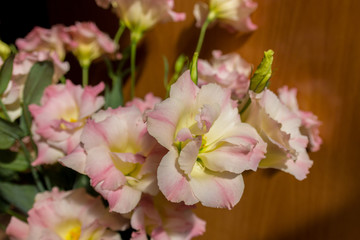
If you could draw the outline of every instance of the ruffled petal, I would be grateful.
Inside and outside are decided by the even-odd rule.
[[[244,184],[243,180],[242,175],[238,174],[234,174],[229,172],[225,172],[219,173],[204,169],[200,166],[196,165],[191,175],[190,184],[194,194],[204,206],[219,208],[226,208],[230,209],[236,205],[239,201],[242,195],[244,188]]]
[[[166,155],[165,155],[160,163],[157,173],[159,187],[162,192],[169,201],[174,202],[179,202],[184,201],[186,205],[191,205],[199,202],[192,192],[191,187],[185,175],[181,173],[182,171],[178,165],[177,161],[178,155],[177,150],[172,147]]]

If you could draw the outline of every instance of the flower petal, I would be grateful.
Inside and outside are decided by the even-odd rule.
[[[169,201],[173,202],[177,202],[184,201],[186,205],[191,205],[199,202],[192,192],[191,187],[188,181],[185,176],[181,173],[182,171],[176,162],[178,155],[176,148],[171,148],[169,152],[165,155],[161,161],[157,172],[158,174],[158,181],[159,187],[162,192]]]
[[[204,171],[200,166],[195,165],[194,169],[191,175],[190,185],[195,195],[204,206],[220,208],[226,208],[230,209],[238,203],[242,195],[244,188],[244,184],[243,180],[242,175],[228,172],[217,173],[206,169]]]

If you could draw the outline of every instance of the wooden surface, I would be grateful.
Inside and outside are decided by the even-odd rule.
[[[275,52],[274,72],[271,84],[273,91],[284,85],[299,88],[299,104],[302,109],[313,111],[323,123],[321,127],[321,135],[324,141],[320,152],[310,154],[314,164],[307,179],[301,182],[289,175],[278,171],[262,170],[245,174],[245,192],[240,202],[232,211],[198,207],[196,213],[207,221],[207,230],[204,236],[198,239],[250,239],[282,240],[293,239],[357,239],[360,223],[360,188],[360,136],[359,125],[360,115],[359,106],[360,78],[357,72],[360,67],[360,34],[356,27],[360,22],[360,0],[346,0],[342,1],[328,0],[307,1],[301,0],[257,0],[259,6],[252,18],[259,27],[254,33],[246,35],[233,35],[217,27],[210,30],[206,36],[205,43],[201,57],[209,57],[212,49],[220,49],[226,52],[237,51],[249,62],[257,66],[262,57],[263,51],[272,48]],[[193,27],[192,9],[194,1],[178,0],[175,9],[188,12],[188,19],[183,23],[173,23],[160,25],[148,33],[143,44],[144,54],[141,62],[143,70],[138,87],[137,93],[140,97],[150,90],[161,96],[164,92],[161,83],[163,74],[162,55],[166,55],[172,63],[175,56],[183,51],[189,54],[193,52],[199,31]]]
[[[199,206],[195,213],[207,221],[206,234],[198,239],[220,240],[237,239],[250,240],[263,239],[270,240],[305,239],[357,239],[360,222],[359,186],[360,180],[360,140],[359,121],[360,117],[359,104],[360,74],[358,73],[360,64],[360,34],[358,27],[360,20],[360,0],[318,0],[314,1],[294,0],[256,0],[259,6],[252,19],[260,28],[252,34],[229,34],[225,30],[215,27],[208,31],[200,58],[209,58],[212,49],[220,49],[227,53],[233,51],[240,53],[247,61],[257,66],[261,59],[264,50],[273,49],[275,54],[274,72],[270,88],[274,90],[283,85],[299,88],[299,101],[301,109],[313,111],[323,123],[321,127],[321,135],[324,141],[320,152],[310,154],[314,164],[307,179],[300,182],[290,175],[278,171],[264,170],[244,174],[245,192],[239,204],[232,211],[206,208]],[[176,11],[186,11],[188,16],[186,22],[161,24],[148,32],[140,47],[138,58],[140,73],[136,94],[140,97],[151,91],[160,96],[164,96],[163,81],[163,55],[167,56],[171,65],[178,54],[185,52],[190,56],[195,47],[199,31],[194,26],[192,11],[194,0],[176,0]],[[102,30],[114,34],[117,26],[116,18],[109,12],[96,7],[92,0],[58,1],[47,1],[49,24],[61,22],[70,25],[76,20],[94,20]],[[95,82],[104,66],[96,63],[91,70],[90,81]],[[128,42],[124,39],[123,46]],[[73,78],[79,76],[74,73]]]

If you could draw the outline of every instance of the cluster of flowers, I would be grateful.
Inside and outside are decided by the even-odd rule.
[[[20,51],[15,57],[11,80],[1,98],[10,120],[14,122],[21,114],[22,90],[28,74],[33,64],[38,61],[51,60],[54,65],[53,85],[46,87],[39,104],[30,104],[29,110],[33,118],[31,130],[37,149],[36,159],[32,163],[33,167],[45,164],[61,164],[89,177],[91,186],[108,202],[109,210],[105,209],[100,199],[87,195],[84,189],[61,191],[55,187],[50,191],[37,194],[34,206],[28,213],[27,224],[13,217],[6,232],[13,239],[121,239],[117,231],[123,231],[131,226],[134,230],[131,239],[146,239],[147,234],[154,239],[189,239],[204,233],[206,224],[191,211],[198,202],[205,206],[231,209],[238,203],[244,191],[242,172],[259,168],[276,168],[291,174],[300,180],[305,178],[312,164],[307,151],[317,151],[321,143],[318,128],[320,123],[312,113],[299,110],[296,98],[296,89],[281,88],[277,95],[265,87],[258,89],[250,79],[251,65],[235,53],[225,54],[218,50],[213,52],[213,58],[209,61],[200,58],[196,64],[196,82],[193,76],[193,68],[184,71],[170,89],[169,97],[163,100],[149,93],[144,99],[134,98],[123,106],[103,110],[106,99],[100,94],[106,86],[102,82],[95,86],[75,85],[69,80],[56,84],[69,69],[69,63],[63,62],[67,51],[71,51],[78,59],[82,68],[88,68],[93,60],[105,54],[115,59],[119,58],[117,41],[112,40],[92,23],[77,23],[69,28],[58,24],[50,29],[36,28],[23,39],[18,39],[16,45]],[[137,42],[147,30],[160,21],[179,21],[185,19],[185,13],[173,13],[174,0],[96,0],[98,5],[105,8],[111,7],[131,33],[131,39]],[[251,31],[256,29],[249,16],[258,5],[250,0],[210,0],[209,5],[202,2],[195,5],[194,12],[199,28],[219,23],[232,31]]]

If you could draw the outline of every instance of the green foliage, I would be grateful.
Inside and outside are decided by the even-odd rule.
[[[0,194],[4,200],[5,200],[9,203],[13,204],[13,205],[24,213],[27,213],[30,208],[32,208],[34,201],[35,195],[37,194],[37,190],[35,186],[33,185],[21,185],[12,183],[0,182]]]
[[[6,120],[0,118],[0,138],[4,137],[2,136],[7,136],[17,140],[21,140],[25,135],[24,131],[16,124]]]
[[[0,168],[8,169],[10,170],[17,171],[21,172],[27,170],[29,167],[29,163],[22,152],[13,152],[9,150],[0,150],[0,157],[1,155],[0,164]]]
[[[251,79],[250,84],[250,90],[254,91],[255,93],[259,93],[263,91],[268,84],[271,77],[272,71],[271,67],[272,67],[274,50],[269,50],[264,52],[264,56],[261,63],[260,63]]]
[[[0,131],[0,149],[8,149],[15,143],[15,139],[7,135]]]
[[[30,71],[25,84],[23,92],[23,116],[26,123],[27,131],[28,132],[30,131],[31,121],[31,115],[27,107],[31,104],[39,104],[45,88],[51,84],[54,71],[54,67],[52,61],[45,61],[43,62],[38,62],[34,64]]]
[[[4,93],[6,89],[11,78],[12,74],[13,67],[14,55],[11,55],[11,56],[7,58],[0,70],[0,95]]]
[[[31,69],[24,87],[23,98],[24,105],[28,106],[29,105],[35,103],[35,104],[39,104],[45,88],[51,84],[54,71],[53,63],[50,61],[45,61],[43,62],[39,62],[35,63]]]
[[[16,181],[20,179],[20,178],[19,174],[15,171],[8,169],[4,168],[0,168],[0,181]]]

